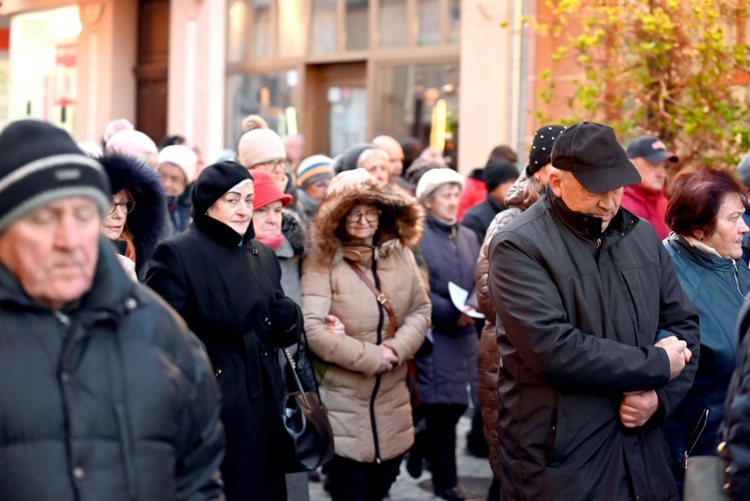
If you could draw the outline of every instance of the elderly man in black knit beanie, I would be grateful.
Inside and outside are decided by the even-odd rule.
[[[223,499],[223,489],[218,470],[224,451],[224,438],[219,416],[219,397],[215,379],[199,341],[189,332],[182,320],[149,290],[127,279],[108,241],[99,234],[103,215],[112,208],[109,181],[100,163],[84,154],[66,132],[41,121],[27,120],[11,123],[0,135],[0,295],[0,499],[6,501],[38,499]]]

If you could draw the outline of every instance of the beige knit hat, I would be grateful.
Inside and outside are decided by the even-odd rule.
[[[239,141],[238,148],[238,162],[249,169],[268,161],[281,158],[286,160],[286,151],[283,141],[277,133],[270,129],[254,129],[242,135]]]
[[[176,165],[184,172],[188,184],[194,180],[198,158],[195,152],[189,147],[182,145],[171,145],[163,148],[158,155],[158,164],[169,163]]]

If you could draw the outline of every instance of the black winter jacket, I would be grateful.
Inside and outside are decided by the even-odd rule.
[[[475,234],[478,240],[479,246],[483,244],[487,229],[494,218],[496,214],[506,209],[506,207],[493,198],[489,193],[484,201],[468,209],[461,220],[461,225],[471,229]]]
[[[155,252],[147,283],[181,314],[191,329],[205,343],[217,377],[222,396],[222,417],[227,437],[227,452],[221,468],[228,499],[285,499],[284,461],[292,446],[281,422],[281,403],[285,394],[285,387],[280,370],[276,347],[290,345],[298,341],[302,326],[301,312],[297,306],[294,329],[287,331],[271,323],[270,304],[276,292],[281,292],[279,264],[271,248],[253,238],[252,223],[243,238],[226,225],[208,216],[193,213],[194,219],[186,231],[160,244]]]
[[[546,196],[504,228],[490,241],[489,295],[498,312],[498,339],[502,360],[499,377],[499,416],[500,482],[503,500],[573,499],[642,500],[676,500],[678,493],[669,467],[669,453],[659,425],[688,392],[698,364],[699,336],[697,315],[682,289],[667,252],[651,227],[621,208],[602,236],[600,219],[571,212],[548,188]],[[623,392],[656,390],[661,408],[644,426],[634,429],[623,428],[618,414]],[[680,376],[671,381],[667,352],[654,346],[659,338],[673,335],[686,341],[694,356]]]
[[[738,334],[740,346],[737,362],[728,390],[724,412],[724,422],[719,437],[722,442],[719,446],[720,454],[726,463],[726,483],[724,487],[732,499],[742,500],[746,499],[750,490],[750,334],[750,299],[746,299],[740,313],[738,325]]]
[[[188,500],[223,499],[218,469],[223,455],[224,440],[219,415],[219,393],[206,356],[198,339],[188,331],[184,323],[149,290],[128,280],[105,238],[101,237],[94,285],[76,307],[56,313],[33,302],[6,268],[0,265],[0,497],[3,501],[84,500]]]

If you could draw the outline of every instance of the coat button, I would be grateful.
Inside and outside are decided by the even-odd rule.
[[[135,309],[137,305],[137,301],[133,298],[132,297],[126,299],[124,305],[127,310],[131,310]]]
[[[252,254],[256,256],[258,255],[258,251],[257,248],[252,248],[251,251]]]
[[[271,325],[271,321],[270,321],[269,317],[265,317],[264,320],[264,322],[265,324],[270,326]]]
[[[60,375],[61,381],[64,383],[68,383],[70,379],[69,374],[70,373],[63,371]]]
[[[73,474],[75,478],[80,480],[84,478],[86,474],[84,469],[80,467],[75,467],[73,470]]]
[[[269,354],[265,351],[263,351],[262,353],[261,351],[261,356],[263,357],[267,357],[268,355]]]

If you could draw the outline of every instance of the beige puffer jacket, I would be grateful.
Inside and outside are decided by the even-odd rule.
[[[305,326],[311,350],[322,360],[316,364],[323,399],[333,429],[336,455],[362,462],[391,459],[411,448],[414,437],[409,391],[406,384],[407,362],[420,347],[430,323],[431,305],[412,252],[407,248],[421,237],[422,211],[415,200],[397,187],[381,187],[373,178],[373,182],[365,181],[338,191],[321,204],[311,230],[312,253],[303,263],[302,281]],[[373,246],[346,246],[339,238],[339,223],[356,203],[371,203],[383,210]],[[387,339],[390,321],[386,312],[378,303],[374,294],[344,261],[345,257],[357,264],[375,284],[374,269],[380,284],[380,290],[388,299],[395,312],[399,327],[393,338]],[[377,375],[381,360],[380,342],[391,347],[399,358],[399,365],[391,371]],[[346,327],[346,336],[331,334],[325,328],[325,317],[329,314],[339,317]],[[374,416],[369,413],[373,402]]]

